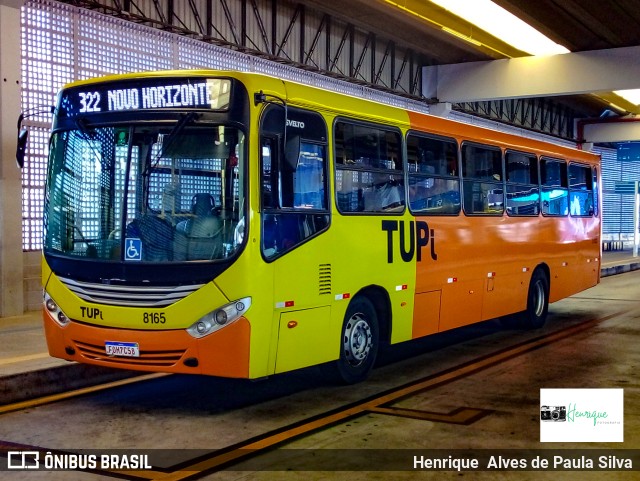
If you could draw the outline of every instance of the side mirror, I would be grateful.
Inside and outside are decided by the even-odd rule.
[[[32,109],[28,109],[25,113],[21,113],[18,118],[17,125],[18,134],[17,138],[16,159],[18,166],[22,169],[24,165],[28,138],[28,130],[22,126],[23,119],[39,114],[43,114],[48,112],[53,115],[56,111],[54,106],[47,107],[41,106]]]
[[[28,138],[28,131],[26,128],[22,128],[18,134],[17,141],[16,156],[16,160],[18,165],[22,170],[24,163]]]

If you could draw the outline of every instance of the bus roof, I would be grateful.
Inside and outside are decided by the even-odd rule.
[[[457,120],[447,119],[342,93],[307,85],[290,80],[283,80],[261,73],[224,70],[196,69],[198,70],[172,70],[141,72],[104,76],[73,82],[65,85],[62,89],[99,83],[150,78],[207,77],[223,77],[236,78],[245,84],[250,93],[255,90],[285,98],[291,105],[323,111],[333,116],[347,116],[377,122],[389,123],[401,128],[412,129],[452,138],[462,142],[466,140],[526,151],[532,150],[541,155],[558,156],[590,162],[597,162],[599,155],[549,141],[541,140],[465,123]]]

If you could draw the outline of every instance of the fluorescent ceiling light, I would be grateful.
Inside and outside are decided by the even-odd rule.
[[[511,13],[489,0],[429,0],[432,2],[449,11],[455,15],[477,26],[491,35],[516,48],[532,55],[548,55],[568,53],[568,49],[556,43]]]
[[[562,54],[571,52],[565,47],[556,43],[525,22],[490,0],[428,0],[435,4],[509,45],[519,50],[536,56]],[[443,31],[477,45],[483,44],[473,37],[473,32],[467,33],[452,29],[412,10],[396,1],[390,0],[383,1],[405,11],[441,28]],[[613,92],[634,105],[640,106],[640,89],[634,90],[620,90]],[[626,109],[610,104],[621,111]],[[495,48],[489,45],[484,45],[489,48]]]
[[[640,105],[640,89],[632,89],[630,90],[622,90],[614,91],[614,93],[635,105]]]

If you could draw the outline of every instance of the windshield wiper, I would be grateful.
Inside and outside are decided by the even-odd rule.
[[[167,141],[163,143],[161,149],[152,161],[147,164],[142,175],[147,176],[150,172],[150,171],[156,167],[160,160],[168,150],[170,146],[174,143],[177,138],[179,133],[190,123],[200,117],[200,114],[194,112],[190,112],[179,119],[170,132],[166,135]]]
[[[97,159],[101,158],[100,152],[94,144],[95,142],[95,128],[88,125],[86,119],[81,117],[75,119],[75,123],[78,132],[80,132],[82,138],[87,144],[95,154]]]
[[[95,129],[89,126],[86,119],[82,117],[78,117],[75,121],[76,126],[81,132],[85,136],[85,140],[90,140],[95,133]]]

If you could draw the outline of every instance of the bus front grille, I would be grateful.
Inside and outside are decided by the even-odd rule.
[[[60,277],[61,282],[78,297],[88,302],[118,306],[159,308],[168,306],[182,299],[201,288],[203,284],[183,286],[135,286],[104,284],[83,282]]]
[[[175,365],[181,358],[186,350],[140,351],[140,357],[110,356],[106,354],[104,345],[95,345],[73,340],[78,351],[87,359],[104,361],[112,363],[119,363],[131,365],[146,366],[167,367]]]

